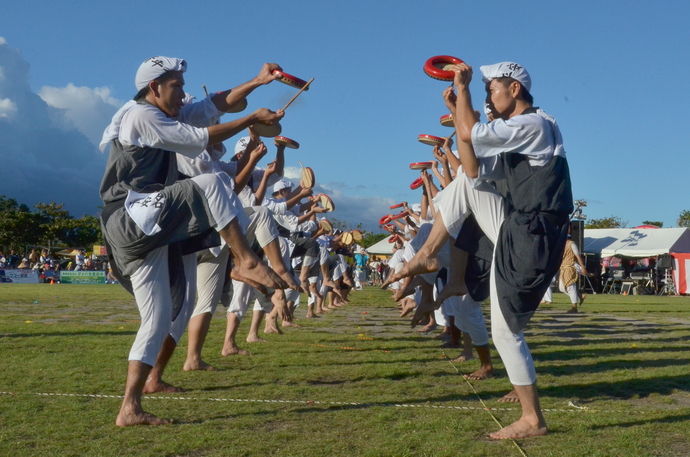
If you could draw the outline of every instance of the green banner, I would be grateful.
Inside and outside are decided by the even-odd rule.
[[[60,274],[61,283],[66,284],[105,284],[106,280],[106,276],[104,271],[62,271]]]

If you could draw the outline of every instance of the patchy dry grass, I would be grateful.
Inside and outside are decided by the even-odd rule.
[[[0,444],[0,455],[189,456],[368,456],[521,455],[511,442],[492,442],[486,434],[498,428],[469,385],[448,360],[458,352],[444,352],[434,335],[417,334],[397,314],[388,293],[371,288],[354,294],[352,304],[316,320],[299,319],[302,328],[286,330],[284,335],[267,335],[268,344],[243,345],[254,355],[226,358],[219,356],[226,321],[221,308],[213,322],[204,355],[220,371],[187,373],[181,370],[187,341],[183,339],[166,373],[166,379],[187,389],[181,396],[156,395],[145,398],[145,407],[156,414],[177,419],[175,426],[118,428],[113,423],[121,399],[91,395],[119,396],[123,392],[127,355],[138,326],[138,314],[132,299],[118,286],[0,285],[0,350],[3,362],[0,378]],[[604,295],[589,296],[580,315],[568,315],[565,296],[556,294],[556,304],[540,309],[527,332],[538,370],[542,403],[551,432],[548,436],[518,442],[528,456],[686,456],[690,447],[690,344],[690,298]],[[519,407],[495,401],[511,387],[495,352],[499,378],[472,383],[498,420],[508,424],[519,416]],[[456,366],[462,374],[475,370],[479,363],[475,360]],[[247,322],[241,328],[238,342],[246,336]]]

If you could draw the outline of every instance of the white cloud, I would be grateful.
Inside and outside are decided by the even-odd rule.
[[[55,116],[65,118],[66,111],[51,107],[31,90],[29,83],[29,65],[18,50],[10,47],[4,39],[0,39],[0,63],[5,77],[0,80],[0,113],[8,114],[0,122],[0,193],[16,199],[30,207],[39,202],[52,202],[63,203],[73,216],[80,217],[84,214],[96,214],[100,205],[99,188],[107,158],[78,129],[65,125],[56,129]],[[109,94],[102,92],[97,96],[103,100],[102,105],[108,105]]]
[[[288,166],[289,167],[284,167],[284,178],[291,180],[295,180],[299,181],[301,178],[302,173],[301,168]]]
[[[70,83],[65,87],[61,88],[47,86],[43,86],[38,94],[48,105],[59,110],[56,116],[64,116],[64,123],[57,119],[56,120],[59,125],[75,128],[87,136],[94,145],[99,145],[103,131],[110,121],[113,115],[124,102],[112,97],[110,88],[106,87],[91,88],[82,86],[78,87]]]
[[[12,117],[16,114],[17,110],[17,106],[9,97],[4,99],[0,99],[0,119],[8,119]],[[1,77],[1,71],[0,74]]]
[[[7,43],[5,39],[2,37],[0,37],[0,45],[3,45]]]

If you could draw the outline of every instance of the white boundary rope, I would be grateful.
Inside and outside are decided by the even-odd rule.
[[[457,410],[484,411],[520,411],[520,408],[499,408],[486,406],[480,398],[479,400],[483,407],[419,404],[368,402],[319,401],[313,400],[281,400],[259,399],[217,398],[208,398],[159,395],[144,395],[143,399],[152,400],[197,401],[249,403],[264,403],[310,405],[337,406],[358,406],[381,407],[413,408]],[[52,393],[20,392],[0,391],[0,395],[14,396],[19,395],[26,395],[50,397],[71,397],[105,399],[122,399],[123,395],[64,393]],[[541,409],[545,412],[588,413],[598,412],[632,413],[641,411],[603,410],[593,410],[586,407],[580,407],[569,401],[569,405],[574,409]]]

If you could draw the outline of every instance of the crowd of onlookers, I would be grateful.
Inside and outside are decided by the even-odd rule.
[[[55,256],[47,249],[41,249],[39,254],[36,249],[31,249],[29,253],[23,256],[11,249],[8,255],[0,251],[0,269],[17,270],[37,270],[41,279],[45,282],[50,282],[51,280],[59,280],[59,271],[104,271],[110,274],[108,262],[101,257],[93,255],[87,256],[84,250],[78,250],[75,255],[63,256]]]

